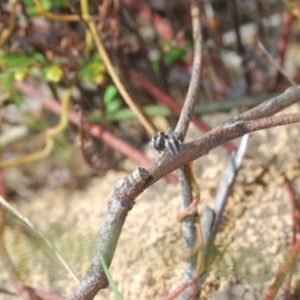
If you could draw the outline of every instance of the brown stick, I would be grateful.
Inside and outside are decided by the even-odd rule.
[[[137,196],[141,193],[148,187],[168,173],[206,154],[211,150],[229,141],[242,136],[247,133],[276,126],[300,122],[300,114],[283,115],[265,118],[256,120],[255,115],[252,116],[254,120],[243,120],[239,118],[235,118],[231,119],[195,140],[189,143],[183,145],[180,149],[179,154],[175,156],[168,152],[159,159],[146,166],[139,168],[129,175],[118,182],[109,203],[108,211],[104,219],[100,228],[100,236],[95,254],[90,267],[85,277],[77,288],[73,292],[68,299],[77,300],[82,299],[86,300],[93,299],[100,289],[107,287],[108,283],[100,262],[99,253],[101,253],[109,267],[111,263],[117,244],[122,229],[128,213],[131,209]],[[284,97],[279,96],[280,101],[273,100],[272,105],[283,108],[291,104],[290,97],[293,97],[294,90],[289,90],[285,92]],[[256,108],[256,113],[270,114],[277,109],[262,104]],[[300,92],[298,87],[298,101],[300,98]]]
[[[194,51],[193,71],[188,91],[175,131],[180,133],[180,139],[183,141],[191,121],[196,101],[198,97],[200,88],[201,80],[202,54],[202,32],[200,17],[200,6],[198,0],[193,0],[191,3],[191,13],[193,32],[193,37],[195,46]],[[189,252],[196,248],[199,252],[203,250],[197,247],[197,244],[202,244],[202,241],[197,241],[197,231],[195,225],[197,221],[195,214],[192,214],[185,217],[182,221],[182,227],[185,251]],[[191,172],[189,164],[186,164],[179,169],[178,173],[181,190],[182,206],[183,211],[188,209],[193,202],[193,194],[191,180]],[[186,261],[183,281],[186,281],[196,274],[198,256],[195,255]],[[194,286],[187,288],[184,292],[183,299],[191,299],[192,291],[197,288],[197,281]]]

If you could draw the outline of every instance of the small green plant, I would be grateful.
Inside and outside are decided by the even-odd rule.
[[[104,97],[104,103],[106,107],[107,112],[110,113],[114,113],[120,109],[122,105],[122,101],[119,97],[119,93],[115,85],[110,84],[105,88]]]

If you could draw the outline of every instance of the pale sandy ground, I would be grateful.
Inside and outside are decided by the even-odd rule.
[[[291,206],[287,192],[284,187],[285,180],[291,180],[294,186],[300,193],[300,125],[296,124],[264,131],[253,134],[249,154],[255,159],[244,161],[242,169],[239,174],[227,207],[223,227],[217,238],[218,256],[211,269],[210,274],[203,289],[203,299],[215,300],[254,299],[262,299],[288,249],[287,241],[291,234]],[[184,265],[178,258],[183,248],[180,225],[175,218],[180,209],[179,187],[167,183],[161,180],[142,194],[138,199],[125,224],[111,268],[111,272],[125,300],[146,299],[159,299],[177,286],[182,277]],[[84,191],[56,189],[41,189],[34,198],[14,205],[49,236],[80,277],[84,276],[96,242],[99,225],[106,211],[108,199],[116,182],[127,174],[110,171],[104,177],[93,179]],[[45,255],[41,245],[32,243],[17,226],[13,226],[4,233],[8,248],[24,280],[28,285],[55,292],[67,296],[76,285],[70,276],[51,256]],[[212,204],[221,178],[227,165],[229,156],[223,148],[218,148],[196,162],[194,166],[194,172],[201,189],[201,203],[198,210],[202,211],[204,206]],[[224,114],[213,117],[206,117],[206,121],[212,125],[218,124],[228,117]],[[99,294],[98,299],[116,299],[111,290],[107,289]],[[202,134],[192,126],[187,139],[194,138]],[[297,266],[293,282],[293,287],[300,278]],[[7,273],[2,265],[1,282],[5,281]],[[294,106],[287,111],[298,112],[298,106]],[[0,299],[19,299],[11,296],[6,297],[0,295]]]

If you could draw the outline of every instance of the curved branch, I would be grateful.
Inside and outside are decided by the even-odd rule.
[[[100,262],[99,251],[104,258],[108,267],[110,266],[118,241],[121,232],[127,215],[133,206],[136,197],[144,191],[148,187],[170,172],[206,154],[211,150],[221,145],[226,142],[244,135],[251,132],[276,126],[300,122],[300,114],[293,115],[283,115],[258,119],[253,115],[253,120],[243,120],[240,118],[233,118],[224,123],[197,139],[189,143],[183,145],[180,149],[179,153],[175,156],[167,152],[162,158],[136,170],[131,174],[119,181],[115,187],[114,192],[109,201],[108,211],[102,223],[100,230],[99,239],[95,255],[86,276],[68,299],[70,300],[81,299],[93,299],[100,289],[107,287],[108,283]],[[295,102],[300,100],[300,87],[297,87],[297,97],[294,97],[295,90],[289,90],[284,93],[284,97],[280,96],[273,99],[273,106],[284,108]],[[274,109],[262,104],[256,108],[257,113],[271,114]],[[289,101],[291,96],[294,101]]]

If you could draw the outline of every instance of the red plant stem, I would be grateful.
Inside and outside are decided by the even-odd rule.
[[[298,220],[297,215],[299,211],[294,191],[293,190],[290,183],[287,180],[285,183],[285,187],[289,195],[290,200],[291,204],[292,224],[292,230],[293,234],[292,241],[292,245],[296,244],[297,233],[299,229],[298,226]],[[292,266],[287,280],[285,291],[284,300],[289,300],[290,298],[290,290],[291,282],[295,266]]]
[[[131,158],[140,164],[146,164],[151,161],[141,152],[135,148],[102,127],[100,125],[85,121],[83,124],[84,129],[88,132],[95,137],[104,141],[110,146],[120,152],[126,156]],[[61,106],[58,101],[51,97],[44,95],[40,92],[34,87],[27,83],[23,81],[16,81],[15,86],[21,91],[26,94],[38,98],[42,102],[45,107],[54,112],[58,114],[61,112]],[[76,113],[73,110],[69,110],[69,120],[74,124],[80,126],[80,121]],[[166,176],[170,182],[174,183],[178,183],[177,178],[171,174],[169,174]]]
[[[187,282],[185,282],[178,287],[172,292],[163,298],[161,299],[164,300],[172,300],[179,296],[189,285]]]
[[[296,241],[296,239],[298,228],[298,221],[297,216],[298,210],[294,192],[289,182],[286,181],[284,185],[289,195],[290,200],[291,204],[292,223],[292,229],[293,235],[292,244],[294,245]]]
[[[292,248],[287,255],[286,261],[282,264],[279,270],[274,283],[270,287],[268,292],[264,299],[267,300],[273,300],[275,297],[287,274],[290,270],[290,269],[294,267],[298,255],[300,250],[300,240],[297,240],[295,244],[294,244]]]
[[[128,73],[131,78],[137,82],[149,93],[167,106],[172,110],[179,114],[180,114],[182,107],[181,105],[177,103],[175,99],[165,93],[160,89],[154,85],[141,75],[131,69],[127,71],[129,72]],[[193,115],[192,120],[192,121],[201,131],[206,132],[210,131],[211,129],[208,125],[198,118],[194,116]],[[235,152],[238,150],[237,149],[233,144],[228,142],[222,145],[231,153],[231,152]]]

